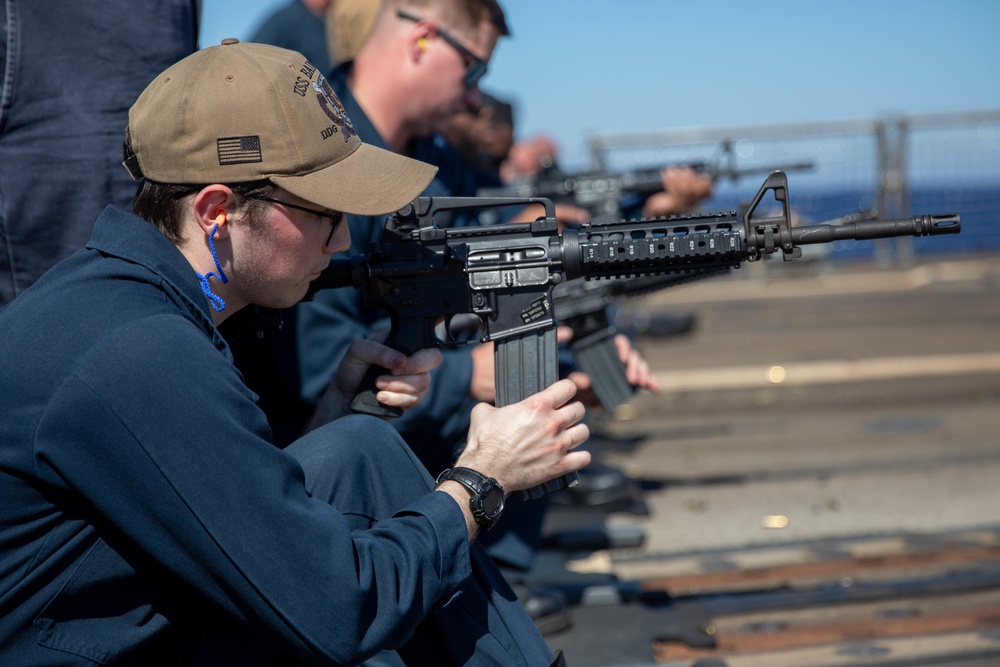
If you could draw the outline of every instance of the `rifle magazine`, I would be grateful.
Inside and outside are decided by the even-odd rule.
[[[496,406],[501,407],[515,403],[555,383],[558,379],[558,346],[555,326],[501,339],[495,342]],[[548,493],[573,486],[580,480],[575,472],[522,491],[521,496],[523,500],[537,499]]]

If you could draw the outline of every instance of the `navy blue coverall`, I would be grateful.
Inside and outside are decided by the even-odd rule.
[[[231,360],[229,348],[216,327],[194,271],[176,247],[147,222],[110,206],[99,218],[88,246],[56,266],[0,313],[0,626],[0,663],[6,667],[37,665],[333,665],[357,663],[384,647],[395,648],[410,664],[547,665],[553,656],[482,548],[469,545],[462,511],[447,494],[430,492],[434,483],[397,434],[378,419],[356,416],[337,420],[283,449],[271,445],[268,422]]]

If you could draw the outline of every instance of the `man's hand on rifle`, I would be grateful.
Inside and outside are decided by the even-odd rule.
[[[470,390],[470,395],[477,400],[492,404],[496,400],[494,346],[492,342],[473,345],[471,352],[473,368]]]
[[[631,343],[628,337],[622,334],[617,334],[614,339],[615,346],[626,373],[626,378],[631,385],[639,389],[645,389],[654,393],[659,391],[660,387],[644,357]],[[479,401],[490,403],[495,401],[495,379],[494,350],[492,342],[474,346],[472,350],[473,370],[470,394]],[[589,375],[583,372],[577,371],[569,374],[567,378],[574,382],[580,393],[579,399],[588,406],[597,406],[598,402],[591,392],[592,381]],[[572,328],[560,326],[557,333],[559,343],[566,343],[572,339]]]
[[[481,402],[473,409],[467,445],[456,464],[474,469],[497,480],[508,493],[530,488],[585,467],[591,461],[589,452],[575,449],[589,438],[589,428],[581,422],[585,414],[584,405],[575,399],[576,385],[567,380],[561,380],[519,402],[498,409]]]
[[[632,344],[628,337],[623,334],[617,334],[614,338],[614,343],[620,359],[625,369],[626,378],[629,384],[639,389],[644,389],[655,393],[659,392],[660,387],[646,360],[642,355]],[[580,400],[589,406],[598,406],[598,401],[591,392],[592,378],[586,373],[577,371],[569,374],[568,378],[576,384],[580,392]],[[560,341],[565,342],[572,338],[572,331],[565,327],[560,327]]]
[[[614,341],[621,360],[626,370],[626,378],[632,386],[655,393],[659,393],[660,387],[646,360],[632,344],[629,338],[623,334],[616,334]]]
[[[310,430],[346,414],[346,406],[356,391],[369,367],[378,365],[390,371],[378,377],[375,384],[379,390],[376,397],[380,403],[408,410],[419,404],[426,395],[430,387],[430,372],[442,362],[441,352],[436,348],[419,350],[408,358],[405,354],[381,344],[389,332],[381,332],[368,339],[355,340],[351,343],[333,381],[322,398],[310,426]]]
[[[591,212],[576,205],[556,203],[554,207],[558,230],[561,232],[566,226],[578,226],[592,219]],[[532,222],[545,216],[545,208],[540,204],[531,204],[521,209],[509,222]]]
[[[698,173],[689,167],[670,166],[662,170],[661,175],[664,190],[650,196],[645,203],[643,209],[643,214],[645,218],[660,217],[685,213],[694,206],[713,193],[713,181],[711,177]]]

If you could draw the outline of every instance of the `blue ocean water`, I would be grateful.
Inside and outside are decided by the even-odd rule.
[[[958,213],[961,217],[961,234],[909,239],[915,256],[958,256],[976,254],[1000,253],[1000,184],[993,186],[941,186],[917,187],[912,190],[909,215],[879,214],[882,219],[908,217],[915,215],[944,214]],[[792,210],[802,218],[803,224],[823,222],[875,207],[875,198],[872,192],[859,190],[794,190],[790,189],[789,197]],[[870,241],[838,241],[831,244],[830,259],[836,261],[861,261],[874,259],[877,243]],[[704,204],[704,209],[721,211],[737,209],[741,201],[745,201],[755,193],[742,191],[720,194]]]

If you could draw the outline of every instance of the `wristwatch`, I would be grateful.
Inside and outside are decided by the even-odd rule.
[[[464,467],[454,467],[443,471],[435,482],[439,484],[447,480],[452,480],[458,482],[467,488],[470,493],[470,508],[477,523],[485,530],[492,528],[500,518],[504,510],[504,501],[505,493],[501,485],[494,479],[486,476],[472,469]]]

